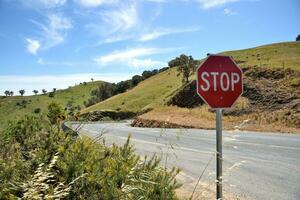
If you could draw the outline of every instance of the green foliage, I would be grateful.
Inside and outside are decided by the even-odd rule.
[[[35,114],[37,114],[41,113],[41,108],[35,108],[34,111]]]
[[[189,77],[195,72],[196,66],[195,60],[194,60],[192,56],[186,56],[185,54],[181,54],[180,56],[172,60],[168,63],[169,67],[177,67],[179,73],[183,75],[182,83],[183,81],[185,84],[189,82]]]
[[[55,92],[49,92],[49,95],[48,95],[50,98],[54,98],[55,96]]]
[[[21,95],[22,97],[25,93],[25,91],[26,90],[23,89],[19,90],[19,92]]]
[[[138,83],[144,80],[142,76],[138,75],[136,75],[132,77],[132,85],[134,86],[138,85]]]
[[[50,123],[54,125],[59,123],[60,120],[64,120],[65,118],[65,112],[64,114],[63,110],[60,105],[54,102],[53,101],[50,105],[49,103],[47,116],[49,119]]]
[[[92,98],[91,98],[86,102],[84,103],[86,107],[93,105],[110,97],[115,93],[115,84],[108,83],[104,83],[100,85],[96,89],[91,91],[91,94]]]
[[[4,92],[5,96],[10,96],[10,92],[11,91],[7,90]]]
[[[22,109],[26,108],[29,103],[30,105],[30,101],[24,100],[20,101],[22,102],[17,102],[16,105],[17,106],[21,109]]]
[[[31,91],[36,95],[39,93],[39,92],[40,91],[36,90]]]
[[[78,112],[77,107],[84,107],[84,102],[91,97],[90,92],[98,87],[98,86],[104,82],[98,81],[87,83],[87,85],[79,85],[62,90],[57,90],[55,93],[55,97],[49,99],[49,93],[45,90],[41,90],[41,93],[46,93],[42,95],[22,96],[16,96],[0,99],[0,104],[2,105],[0,108],[0,130],[4,128],[7,124],[9,120],[14,120],[18,119],[27,114],[31,114],[37,108],[41,108],[42,111],[46,111],[48,106],[51,102],[55,100],[55,102],[59,104],[63,107],[65,107],[69,101],[73,101],[73,107],[76,107],[74,114]],[[26,105],[21,104],[23,100],[27,102]]]
[[[175,190],[179,186],[174,177],[180,172],[174,169],[169,172],[159,166],[159,159],[155,156],[149,160],[146,158],[142,161],[139,156],[135,155],[133,146],[129,142],[129,138],[123,146],[118,146],[114,145],[111,147],[106,146],[103,139],[97,142],[85,137],[79,138],[74,138],[71,134],[60,132],[60,130],[52,126],[50,122],[42,117],[38,118],[34,116],[25,116],[23,119],[10,123],[7,129],[0,133],[0,199],[73,199],[101,199],[105,200],[116,199],[176,199]],[[48,108],[53,111],[57,111],[57,105],[53,104]]]

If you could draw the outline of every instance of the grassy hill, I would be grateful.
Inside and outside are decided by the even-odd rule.
[[[154,108],[162,103],[171,96],[174,91],[181,86],[181,78],[177,76],[177,72],[175,68],[173,68],[158,74],[145,80],[132,89],[124,93],[119,94],[99,103],[89,107],[85,109],[83,109],[82,113],[99,110],[108,110],[121,111],[128,112],[126,111],[135,112],[141,112],[150,108]]]
[[[62,90],[57,90],[54,97],[49,97],[49,94],[42,95],[30,96],[26,96],[0,97],[0,130],[2,126],[3,127],[8,120],[14,120],[25,115],[29,113],[34,113],[35,108],[40,108],[41,112],[46,111],[48,104],[52,102],[57,102],[63,107],[67,107],[67,104],[71,104],[74,106],[78,106],[82,108],[84,107],[84,102],[91,97],[90,92],[98,86],[98,85],[104,83],[101,81],[96,81],[82,84]]]
[[[278,43],[267,45],[246,49],[234,51],[227,51],[220,54],[232,56],[238,62],[240,66],[256,66],[260,67],[279,68],[288,68],[300,71],[300,42],[286,42],[282,43]]]
[[[156,75],[142,82],[136,87],[124,93],[112,97],[104,101],[87,108],[82,111],[83,113],[101,110],[129,111],[136,112],[140,112],[148,108],[156,108],[162,106],[167,101],[169,97],[181,87],[181,77],[178,77],[176,69],[172,68],[162,73]],[[242,50],[224,52],[220,54],[233,56],[236,61],[238,62],[241,67],[248,66],[259,66],[273,68],[282,68],[283,62],[285,67],[300,71],[300,42],[286,42],[284,43],[278,43]],[[195,80],[195,76],[191,78]]]

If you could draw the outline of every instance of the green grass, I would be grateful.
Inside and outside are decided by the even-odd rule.
[[[103,110],[127,111],[140,112],[148,108],[156,108],[163,105],[174,92],[181,88],[182,81],[181,83],[182,76],[178,77],[176,69],[173,68],[148,79],[142,82],[136,87],[127,92],[114,96],[104,101],[87,108],[82,111],[83,113],[92,111]],[[221,54],[233,56],[236,61],[246,61],[238,65],[243,66],[248,66],[252,67],[255,66],[282,68],[282,67],[289,68],[300,71],[300,42],[287,42],[283,43],[277,43],[248,49],[233,51],[222,52]],[[195,75],[190,78],[195,80]]]
[[[181,86],[181,77],[177,77],[177,71],[174,67],[173,69],[168,70],[154,76],[140,83],[134,88],[126,92],[112,97],[104,101],[87,108],[82,111],[83,113],[91,111],[100,110],[130,111],[133,112],[140,112],[147,109],[153,108],[159,105],[171,95],[175,90]]]
[[[221,54],[233,56],[234,60],[239,61],[246,61],[243,63],[238,64],[243,67],[244,66],[257,66],[261,67],[280,68],[290,68],[295,70],[300,71],[300,42],[285,42],[283,43],[279,43],[261,46],[242,50],[233,51],[229,51],[221,53]]]
[[[47,106],[52,102],[56,102],[60,104],[64,108],[68,102],[72,102],[73,107],[79,105],[82,109],[84,106],[83,102],[91,97],[90,94],[91,90],[95,89],[99,84],[104,83],[100,81],[93,81],[95,82],[90,82],[85,85],[83,84],[66,89],[62,90],[57,90],[55,97],[51,98],[47,95],[26,96],[0,97],[0,129],[10,120],[15,120],[29,113],[33,113],[34,109],[40,108],[42,112],[47,110]],[[23,100],[27,101],[26,108],[22,108],[16,104],[22,102]]]

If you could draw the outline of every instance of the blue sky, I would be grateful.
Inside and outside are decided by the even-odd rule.
[[[0,0],[0,89],[1,95],[7,88],[16,92],[20,89],[26,89],[29,95],[33,89],[65,88],[83,81],[89,81],[91,77],[112,82],[116,82],[130,78],[133,74],[140,74],[143,70],[158,68],[166,66],[168,61],[182,53],[190,55],[197,59],[206,57],[206,53],[216,53],[227,50],[247,48],[270,43],[289,41],[293,41],[300,32],[300,0],[294,0]]]

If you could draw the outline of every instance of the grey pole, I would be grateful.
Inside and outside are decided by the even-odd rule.
[[[222,200],[222,109],[217,109],[216,112],[216,199],[218,200]]]

